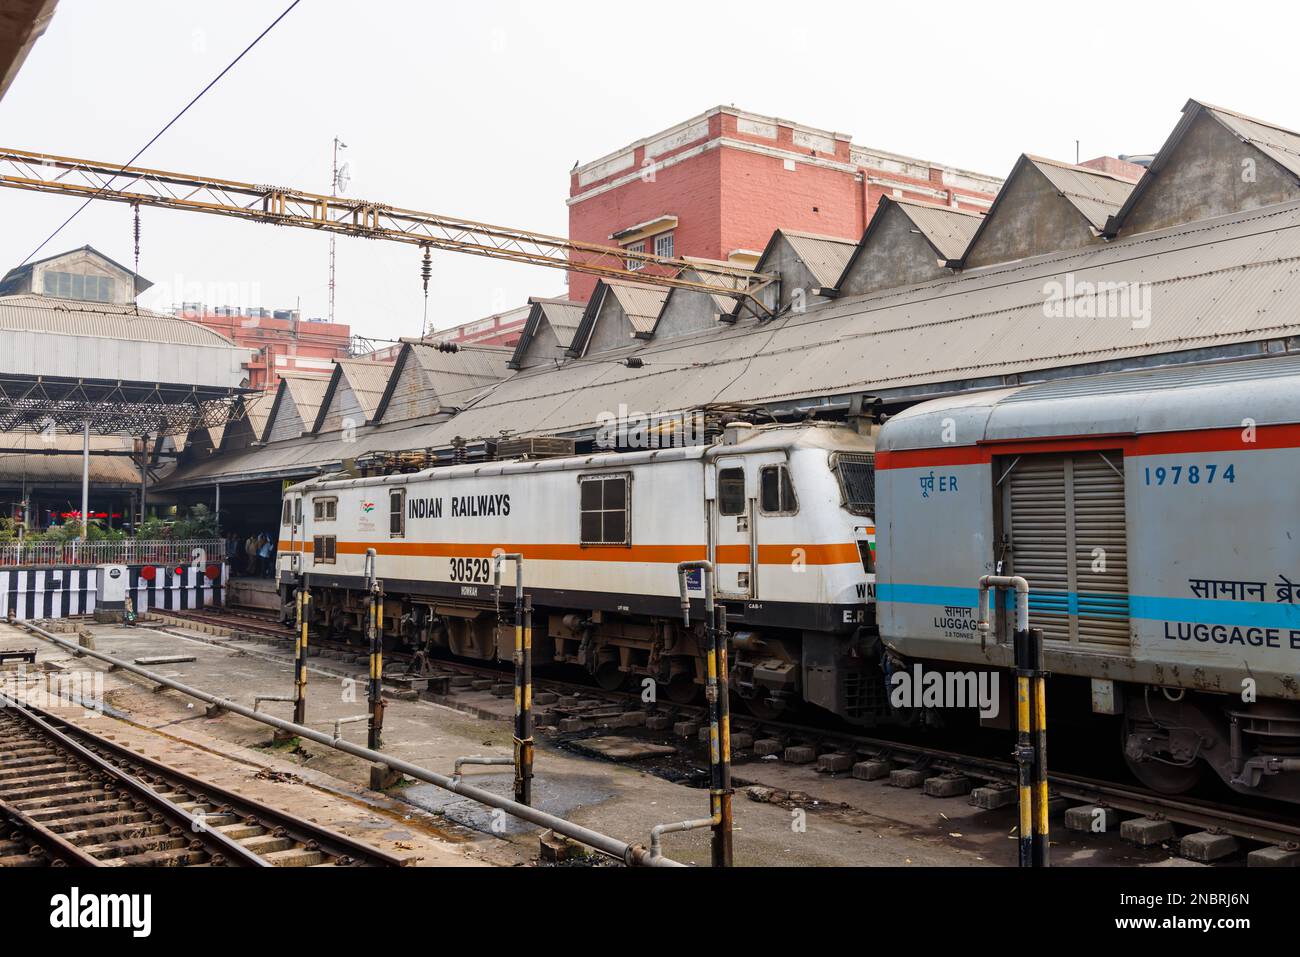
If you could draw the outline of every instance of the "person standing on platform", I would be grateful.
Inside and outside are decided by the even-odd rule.
[[[271,578],[273,570],[273,563],[272,558],[274,550],[272,539],[263,533],[260,537],[260,543],[258,552],[259,560],[259,572],[262,577]]]

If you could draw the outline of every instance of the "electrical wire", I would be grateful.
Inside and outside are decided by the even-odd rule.
[[[133,164],[178,121],[236,65],[299,4],[302,0],[293,0],[286,9],[276,18],[197,94],[129,159],[120,167],[119,171]],[[19,268],[29,262],[86,208],[108,186],[107,182],[90,196],[19,264]]]

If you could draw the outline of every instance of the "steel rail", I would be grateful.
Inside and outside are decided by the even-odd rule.
[[[206,845],[210,854],[245,866],[268,867],[272,864],[223,833],[206,827],[200,820],[178,805],[164,797],[140,779],[75,741],[28,708],[21,700],[0,693],[0,708],[6,709],[7,713],[15,714],[43,736],[51,740],[70,757],[73,763],[81,762],[94,773],[99,773],[121,785],[141,801],[175,822],[187,825],[200,843]]]
[[[17,623],[26,630],[74,654],[98,660],[211,705],[376,764],[381,764],[396,772],[503,811],[520,820],[550,829],[556,833],[622,861],[629,866],[682,867],[682,863],[663,857],[653,859],[644,845],[625,842],[412,763],[323,733],[309,727],[280,719],[148,670],[128,661],[72,643],[29,622]]]
[[[104,864],[10,803],[0,799],[0,819],[4,819],[20,830],[32,836],[39,846],[52,856],[57,864],[88,867],[100,867]]]
[[[403,859],[334,831],[227,789],[155,760],[29,704],[28,709],[72,736],[89,742],[87,746],[92,749],[112,752],[114,756],[145,768],[151,773],[195,795],[200,795],[230,808],[231,812],[244,817],[252,816],[268,827],[282,829],[286,837],[302,845],[315,844],[324,855],[338,859],[369,861],[378,866],[399,867],[406,863]]]

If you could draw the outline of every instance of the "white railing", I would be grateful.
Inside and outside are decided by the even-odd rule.
[[[224,561],[226,548],[223,540],[139,540],[76,542],[59,542],[41,541],[0,544],[0,566],[27,565],[90,565],[111,564],[144,565],[204,564]]]

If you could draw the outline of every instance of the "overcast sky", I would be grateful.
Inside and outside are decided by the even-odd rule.
[[[565,235],[569,169],[721,103],[850,134],[856,143],[1003,176],[1022,151],[1073,161],[1078,138],[1083,158],[1158,149],[1189,96],[1298,128],[1295,4],[1087,4],[786,2],[427,2],[305,0],[140,160],[141,165],[325,192],[329,187],[332,138],[342,136],[352,173],[349,196]],[[0,139],[6,146],[123,163],[280,12],[289,0],[61,0],[54,19],[0,105]],[[158,284],[141,301],[155,307],[190,299],[279,308],[300,304],[305,317],[327,313],[328,239],[321,235],[180,212],[144,209],[140,273]],[[362,334],[385,338],[419,334],[422,302],[418,248],[344,237],[338,241],[337,317]],[[438,252],[429,299],[434,326],[447,327],[524,303],[527,296],[563,294],[562,272]],[[0,266],[17,265],[75,208],[78,200],[0,190]],[[132,254],[130,208],[101,202],[85,210],[41,255],[89,244],[130,266]]]

